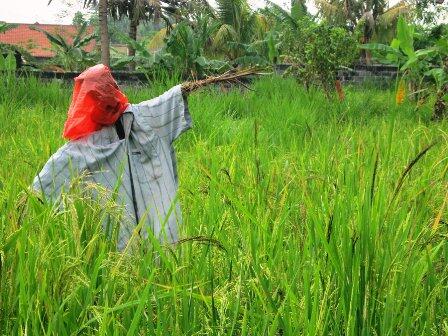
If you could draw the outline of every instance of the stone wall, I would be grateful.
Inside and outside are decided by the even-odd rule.
[[[393,66],[383,65],[379,64],[369,65],[360,64],[354,66],[349,69],[339,70],[337,76],[343,83],[348,84],[361,84],[370,83],[379,86],[387,86],[393,81],[394,81],[397,75],[397,68]],[[288,64],[279,64],[275,66],[275,72],[280,75],[286,71],[290,65]]]
[[[342,82],[346,83],[361,84],[366,83],[370,83],[381,86],[386,86],[396,79],[397,73],[397,67],[386,65],[376,64],[374,65],[357,65],[350,69],[346,69],[338,71],[338,77]]]

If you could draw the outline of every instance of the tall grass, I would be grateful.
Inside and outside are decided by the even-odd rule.
[[[349,89],[345,103],[329,102],[318,92],[305,92],[292,80],[269,78],[255,83],[252,92],[235,90],[225,94],[208,88],[188,98],[195,125],[176,145],[184,222],[181,231],[182,241],[172,246],[162,246],[152,239],[136,253],[118,253],[102,232],[100,226],[106,216],[114,217],[117,211],[112,202],[97,204],[76,188],[64,198],[65,206],[62,212],[32,196],[25,199],[22,195],[47,159],[63,142],[60,135],[71,90],[57,83],[47,84],[31,79],[0,85],[0,158],[0,334],[10,335],[333,335],[448,335],[448,255],[447,192],[448,148],[447,123],[429,123],[430,107],[415,112],[412,104],[395,105],[393,93],[386,91]],[[131,101],[141,101],[157,95],[174,83],[167,82],[142,89],[127,89]]]

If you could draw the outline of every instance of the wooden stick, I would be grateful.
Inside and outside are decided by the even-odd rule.
[[[224,82],[231,83],[236,83],[240,82],[240,79],[248,76],[255,75],[262,75],[262,73],[257,72],[256,69],[251,68],[251,69],[240,70],[240,71],[231,70],[223,74],[216,76],[208,77],[202,80],[190,81],[183,83],[181,88],[183,94],[187,94],[197,89],[211,84]]]

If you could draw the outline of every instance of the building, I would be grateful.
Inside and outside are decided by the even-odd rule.
[[[60,34],[67,42],[72,42],[77,33],[79,28],[74,25],[41,24],[37,23],[31,24],[19,23],[15,28],[11,29],[0,35],[0,43],[8,44],[20,47],[24,49],[38,60],[43,60],[52,58],[55,54],[51,47],[51,44],[44,33],[31,29],[31,27],[35,27],[53,34]],[[88,52],[93,51],[96,45],[96,41],[93,40],[83,49]],[[93,25],[86,28],[86,34],[91,34],[94,30]]]

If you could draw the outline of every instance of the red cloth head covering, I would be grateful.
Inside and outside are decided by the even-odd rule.
[[[72,99],[68,112],[68,116],[64,126],[63,136],[68,139],[74,140],[92,133],[99,130],[104,126],[114,124],[123,113],[128,105],[128,99],[119,89],[108,67],[101,64],[89,68],[76,77]]]

